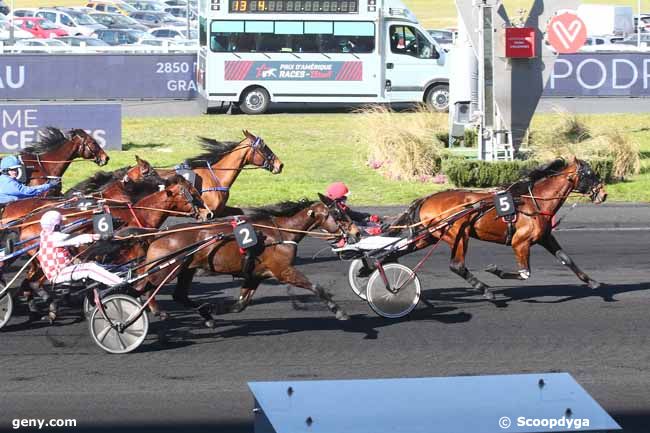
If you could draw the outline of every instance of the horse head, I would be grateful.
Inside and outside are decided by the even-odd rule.
[[[110,159],[108,155],[91,135],[86,132],[82,129],[74,129],[69,131],[68,135],[69,137],[69,141],[76,145],[75,153],[83,159],[92,160],[99,166],[103,166],[107,164]]]
[[[575,166],[573,180],[574,190],[581,194],[588,195],[591,201],[597,204],[603,203],[607,199],[607,194],[604,182],[601,180],[599,175],[595,172],[587,161],[580,160],[573,156],[570,164]]]
[[[135,166],[128,169],[122,180],[124,183],[131,182],[138,182],[148,178],[160,178],[158,174],[151,164],[147,161],[143,159],[136,155],[135,156],[137,164]]]
[[[348,214],[340,209],[336,202],[319,193],[320,202],[317,202],[310,207],[311,216],[318,222],[317,226],[333,234],[339,234],[349,239],[357,240],[360,236],[361,232],[351,219]]]
[[[245,161],[245,165],[252,165],[263,168],[269,171],[273,174],[280,174],[283,168],[283,163],[274,153],[261,137],[255,136],[245,129],[243,133],[246,137],[244,141],[250,148]]]
[[[205,221],[210,218],[212,213],[205,205],[201,197],[201,193],[189,182],[181,176],[177,175],[167,180],[165,185],[164,192],[168,201],[169,210],[175,210],[181,212],[188,212],[193,218],[197,218]]]

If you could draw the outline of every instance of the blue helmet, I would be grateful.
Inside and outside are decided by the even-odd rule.
[[[3,158],[2,159],[0,163],[0,170],[7,170],[13,168],[17,168],[21,167],[21,163],[17,156],[11,155],[10,155]]]

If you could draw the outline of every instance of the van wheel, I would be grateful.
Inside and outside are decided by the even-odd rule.
[[[262,114],[266,112],[270,103],[270,97],[268,92],[263,87],[256,87],[246,90],[242,95],[239,107],[243,113],[252,115],[257,114]]]
[[[432,87],[428,90],[425,96],[425,103],[430,107],[437,112],[448,112],[449,108],[449,102],[450,98],[448,85],[440,84]]]

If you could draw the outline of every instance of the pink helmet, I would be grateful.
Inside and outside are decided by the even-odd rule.
[[[57,211],[51,210],[44,213],[40,220],[41,228],[47,230],[53,230],[56,226],[61,224],[62,220],[62,215]]]
[[[327,188],[326,193],[327,197],[333,200],[337,200],[339,199],[346,198],[349,194],[349,190],[347,186],[342,182],[337,182],[330,184]]]

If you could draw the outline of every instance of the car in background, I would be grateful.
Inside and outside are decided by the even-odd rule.
[[[2,0],[0,0],[0,14],[3,15],[7,15],[10,13],[10,9],[8,5]]]
[[[65,8],[47,9],[44,8],[38,11],[35,16],[44,18],[64,29],[69,35],[84,36],[88,36],[97,30],[105,27],[98,23],[91,17],[83,13],[70,9]]]
[[[116,13],[94,12],[89,14],[94,20],[108,28],[133,29],[147,32],[149,28],[139,23],[135,20],[127,16]]]
[[[92,35],[112,46],[139,44],[144,39],[151,38],[147,33],[136,30],[124,29],[102,29],[97,31]]]
[[[0,15],[0,41],[7,41],[11,39],[11,28],[12,24],[10,18]],[[13,34],[14,40],[23,39],[30,39],[34,38],[34,35],[26,31],[19,28],[14,24],[14,29]]]
[[[59,40],[50,38],[51,39],[24,39],[17,41],[14,46],[14,52],[39,53],[58,52],[56,53],[66,52],[67,45]],[[55,48],[53,50],[49,48]]]
[[[181,6],[185,7],[187,6],[187,2],[183,0],[166,0],[162,2],[168,6]]]
[[[149,11],[162,12],[167,5],[166,5],[160,1],[156,0],[124,0],[129,4],[138,10],[143,11]]]
[[[198,33],[195,29],[190,29],[189,38],[187,28],[173,27],[162,27],[152,29],[148,32],[152,37],[158,38],[174,40],[198,40]]]
[[[87,47],[105,47],[110,45],[100,39],[88,36],[67,36],[55,39],[62,42],[69,46],[76,47],[80,47],[84,45]]]
[[[164,8],[164,11],[171,15],[177,19],[185,21],[187,20],[188,12],[187,6],[169,6]],[[189,13],[189,17],[191,21],[199,20],[197,15],[196,15],[195,11],[190,8]]]
[[[19,28],[32,34],[36,38],[50,38],[54,37],[67,36],[68,34],[65,30],[57,26],[53,23],[46,19],[41,17],[21,17],[19,18],[14,18],[14,22]]]
[[[122,2],[98,1],[91,1],[86,4],[86,7],[94,9],[97,11],[104,12],[119,13],[128,16],[132,13],[138,11],[136,9],[126,3]]]
[[[169,14],[163,12],[139,11],[131,14],[130,17],[134,19],[140,23],[150,28],[165,26],[182,26],[187,24],[182,21],[177,20]]]
[[[585,40],[585,45],[606,45],[619,43],[623,41],[624,37],[620,36],[608,35],[602,36],[593,36],[587,37],[586,42]]]
[[[624,45],[633,46],[637,46],[640,38],[640,47],[650,47],[650,33],[640,33],[642,34],[637,34],[629,36],[623,40],[617,43]]]
[[[454,31],[450,30],[442,29],[432,29],[427,31],[440,46],[447,52],[452,48],[455,40],[455,36]]]
[[[641,14],[640,18],[641,22],[639,26],[639,17],[637,16],[634,17],[634,24],[635,32],[640,28],[641,32],[650,32],[650,14]]]
[[[20,8],[18,9],[14,9],[11,13],[12,16],[17,17],[31,17],[35,16],[35,15],[38,10],[39,9],[33,8]]]

